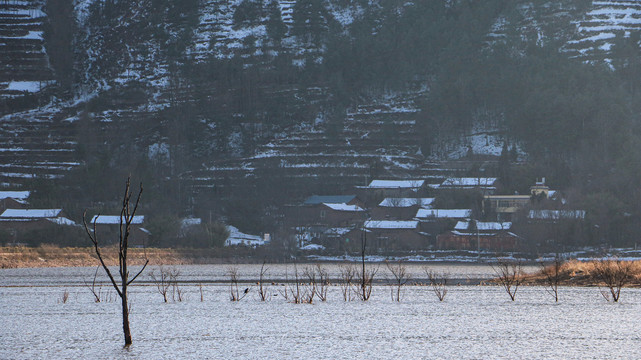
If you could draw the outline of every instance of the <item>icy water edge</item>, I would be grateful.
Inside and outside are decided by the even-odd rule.
[[[202,359],[257,359],[261,358],[326,359],[551,359],[605,359],[641,359],[641,289],[623,289],[620,303],[607,303],[597,288],[561,287],[559,304],[542,287],[521,287],[513,303],[502,288],[494,286],[450,286],[444,302],[440,302],[427,286],[405,286],[401,303],[392,301],[389,286],[375,285],[371,300],[365,303],[358,301],[344,302],[339,286],[330,287],[327,301],[311,304],[291,304],[282,297],[283,286],[269,285],[270,301],[259,302],[256,286],[250,283],[240,285],[251,289],[241,302],[229,302],[229,286],[223,283],[227,266],[180,266],[185,300],[165,303],[153,285],[147,282],[130,288],[131,318],[133,345],[125,350],[123,344],[119,300],[106,284],[101,287],[106,300],[97,304],[83,282],[92,280],[94,268],[22,269],[0,270],[0,359],[118,359],[122,358],[143,359],[193,358]],[[477,265],[442,266],[455,277],[490,277],[491,269]],[[272,266],[270,275],[277,280],[291,275],[292,267]],[[257,272],[256,265],[239,265],[239,274],[249,279]],[[69,292],[68,302],[62,303],[62,293]],[[409,271],[419,274],[419,266],[412,266]],[[381,267],[379,277],[385,279],[385,271]],[[330,266],[330,274],[337,271]]]

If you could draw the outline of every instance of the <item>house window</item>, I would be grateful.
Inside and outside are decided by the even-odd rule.
[[[325,210],[321,210],[320,213],[320,218],[325,218],[326,216],[326,212]]]

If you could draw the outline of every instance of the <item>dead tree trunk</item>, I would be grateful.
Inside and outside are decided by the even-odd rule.
[[[83,216],[83,223],[87,234],[94,246],[95,252],[103,268],[107,274],[113,286],[121,299],[123,322],[123,329],[125,341],[125,346],[131,345],[132,341],[129,323],[128,291],[128,286],[143,272],[149,261],[147,258],[142,268],[136,275],[129,279],[128,261],[128,248],[131,225],[138,207],[143,188],[141,183],[139,192],[132,209],[131,198],[132,194],[130,190],[130,178],[128,178],[126,184],[120,215],[120,225],[118,254],[119,264],[120,286],[105,263],[101,253],[96,228],[96,221],[100,215],[96,216],[93,221],[93,226],[91,231],[86,221],[86,210]]]

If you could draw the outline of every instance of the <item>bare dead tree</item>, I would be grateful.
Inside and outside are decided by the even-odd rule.
[[[505,259],[497,259],[497,265],[491,265],[497,276],[496,281],[499,284],[503,287],[510,297],[512,301],[515,301],[516,293],[522,282],[522,268],[520,260],[517,262],[509,261]]]
[[[305,303],[312,304],[317,290],[317,283],[316,272],[314,268],[307,266],[303,271],[303,275],[307,280],[304,285],[304,289],[302,298],[302,302]]]
[[[300,285],[300,281],[296,263],[295,265],[294,263],[294,273],[295,279],[294,286],[292,287],[291,288],[289,283],[288,286],[290,288],[290,292],[292,296],[292,302],[296,304],[297,304],[301,303],[302,299]]]
[[[249,288],[245,289],[241,295],[238,285],[238,268],[234,266],[229,266],[227,273],[230,279],[230,300],[235,302],[243,299],[249,292]]]
[[[184,298],[184,291],[180,286],[179,282],[178,281],[179,271],[175,268],[170,274],[170,281],[172,288],[172,301],[176,301],[182,302]]]
[[[260,270],[258,286],[258,291],[259,297],[261,301],[266,301],[269,297],[266,286],[265,288],[264,286],[264,277],[267,271],[267,268],[265,267],[266,261],[263,261],[263,263]]]
[[[278,292],[284,297],[285,301],[289,301],[289,289],[288,270],[288,266],[286,263],[285,270],[285,276],[284,291],[279,289]]]
[[[98,303],[102,300],[101,298],[102,288],[99,284],[97,290],[96,288],[96,284],[97,274],[101,266],[97,266],[91,285],[86,282],[85,281],[85,285],[90,291],[94,297],[94,302]]]
[[[318,275],[318,280],[316,288],[316,293],[319,299],[324,303],[327,299],[327,294],[330,283],[329,274],[327,270],[318,263],[316,266],[316,272]]]
[[[424,271],[427,277],[433,292],[437,297],[439,301],[443,301],[448,291],[447,286],[447,282],[450,275],[446,272],[437,272],[433,270],[428,267],[424,267]]]
[[[130,190],[130,178],[128,178],[126,184],[121,207],[120,218],[118,253],[119,264],[120,286],[105,263],[100,249],[98,237],[96,230],[96,222],[99,215],[94,218],[92,230],[91,231],[86,221],[86,210],[83,214],[83,224],[87,234],[94,246],[94,250],[103,268],[107,274],[114,288],[121,299],[123,323],[123,329],[125,341],[125,346],[131,345],[132,340],[129,322],[128,288],[144,270],[150,260],[145,259],[145,263],[137,274],[131,278],[129,277],[128,262],[128,258],[129,238],[131,229],[131,225],[139,205],[143,189],[142,182],[135,201],[132,206],[131,199],[132,193]]]
[[[165,303],[167,303],[168,299],[167,295],[171,286],[171,270],[167,269],[162,266],[160,266],[158,275],[157,276],[153,270],[150,274],[152,281],[156,284],[157,290],[162,296]]]
[[[394,263],[386,261],[385,263],[388,270],[392,275],[391,292],[391,297],[393,301],[400,302],[401,296],[401,291],[403,286],[409,281],[410,275],[406,266],[401,259],[400,261]]]
[[[357,272],[357,276],[359,283],[359,288],[357,292],[358,298],[362,301],[368,301],[371,295],[373,287],[373,280],[379,268],[374,268],[366,269],[365,258],[366,249],[367,243],[367,234],[364,228],[361,234],[361,271]]]
[[[356,274],[356,268],[351,264],[346,265],[342,264],[339,265],[340,277],[341,281],[339,283],[344,300],[345,301],[352,301],[352,284]]]
[[[200,283],[198,284],[200,296],[200,301],[203,302],[204,300],[204,296],[202,283]]]
[[[557,255],[554,260],[551,264],[547,265],[542,260],[539,264],[541,267],[541,273],[543,274],[546,286],[546,291],[553,296],[556,302],[558,302],[558,288],[560,284],[561,280],[561,271],[564,261]]]
[[[621,288],[627,285],[632,279],[632,263],[629,261],[623,261],[619,259],[604,259],[595,262],[592,276],[593,276],[595,280],[605,285],[608,290],[600,290],[605,299],[609,301],[609,295],[615,303],[619,301]]]

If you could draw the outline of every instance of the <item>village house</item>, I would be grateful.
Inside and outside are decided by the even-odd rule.
[[[388,197],[414,197],[421,196],[422,190],[426,189],[424,180],[413,179],[415,180],[372,180],[368,186],[358,186],[355,188],[359,191],[359,195],[363,197],[369,205],[374,206],[382,199]]]
[[[30,195],[30,191],[0,191],[0,213],[7,209],[23,209],[28,207],[27,199]]]
[[[489,177],[454,177],[445,179],[439,187],[439,190],[472,190],[476,189],[481,191],[484,194],[494,194],[496,188],[497,178]]]
[[[378,206],[371,210],[372,219],[389,220],[412,220],[415,216],[418,210],[422,208],[429,208],[434,201],[434,198],[386,198],[378,204]]]
[[[96,231],[101,240],[105,241],[104,244],[111,244],[118,243],[120,238],[120,233],[121,215],[95,215],[87,225],[92,229],[95,226]],[[129,245],[137,247],[143,247],[149,245],[151,238],[151,233],[143,227],[145,216],[143,215],[135,215],[131,222],[129,240]],[[123,227],[124,225],[124,218],[123,221]]]
[[[458,220],[467,219],[472,217],[472,209],[419,209],[416,214],[415,218],[422,221],[426,221],[445,220],[443,219],[452,220]]]
[[[365,205],[361,199],[355,195],[313,195],[305,199],[303,205],[307,206],[311,206],[320,204],[325,203],[337,203],[351,205],[356,205],[363,208]]]
[[[242,232],[237,228],[233,226],[227,226],[227,230],[229,231],[229,236],[225,241],[224,246],[241,246],[256,247],[265,245],[270,242],[270,234],[264,234],[263,236],[253,235],[247,234]]]
[[[436,246],[438,249],[457,250],[474,250],[497,251],[516,251],[522,244],[522,238],[519,236],[509,231],[513,224],[509,222],[490,222],[468,221],[461,221],[456,224],[455,229],[437,236]]]
[[[373,220],[369,220],[364,223],[364,228],[367,233],[367,241],[368,245],[380,252],[398,250],[418,250],[427,249],[430,245],[428,237],[419,231],[419,222],[415,220],[407,221]]]
[[[319,238],[319,241],[326,249],[340,251],[342,252],[352,248],[352,245],[356,243],[360,238],[360,230],[356,227],[338,227],[334,228],[329,228],[324,231]]]
[[[528,214],[528,220],[531,222],[537,221],[542,222],[548,222],[555,223],[560,221],[569,220],[584,220],[586,213],[584,210],[530,210]]]
[[[10,237],[10,241],[14,243],[23,235],[33,231],[51,229],[60,226],[78,226],[75,222],[67,218],[62,209],[5,209],[0,216],[0,230],[6,232]]]
[[[348,226],[362,223],[366,217],[366,211],[362,206],[362,201],[357,197],[353,195],[341,196],[320,196],[316,195],[306,199],[302,206],[293,206],[288,208],[286,216],[291,226],[296,227],[321,227],[323,228]]]
[[[484,208],[487,216],[494,218],[498,221],[513,221],[516,213],[522,209],[527,207],[532,204],[533,200],[537,200],[548,199],[556,195],[556,191],[550,190],[549,188],[545,183],[545,177],[540,181],[537,180],[535,184],[530,187],[530,195],[521,195],[517,194],[511,195],[484,195]]]
[[[451,230],[458,221],[468,219],[472,217],[472,209],[419,209],[416,214],[414,219],[420,221],[420,231],[428,235],[432,244],[435,244],[436,240],[436,235],[448,230]]]

